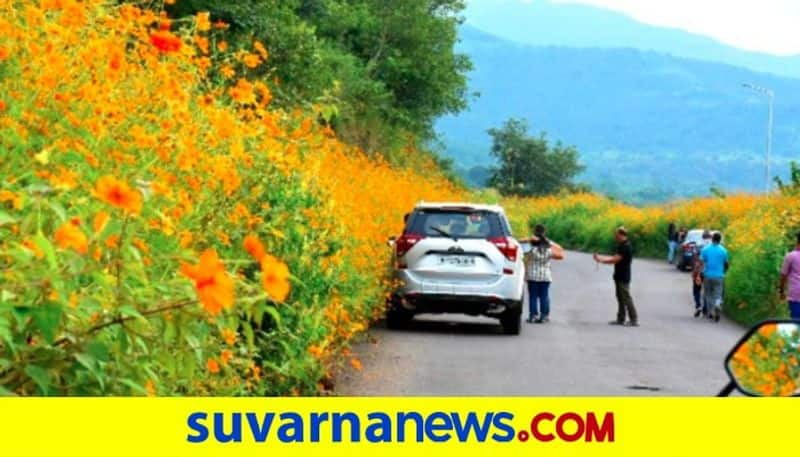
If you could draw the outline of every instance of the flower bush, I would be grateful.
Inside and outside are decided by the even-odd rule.
[[[266,82],[248,77],[248,72],[269,59],[262,45],[224,52],[224,24],[210,24],[207,12],[175,23],[157,12],[95,0],[0,0],[0,270],[0,393],[27,395],[274,395],[318,393],[338,354],[346,353],[347,342],[383,310],[384,264],[389,254],[383,242],[401,227],[403,212],[421,198],[456,198],[462,192],[435,172],[424,175],[390,167],[337,140],[330,130],[318,124],[315,108],[286,111],[271,107],[271,89]]]
[[[740,386],[753,394],[768,396],[791,396],[800,393],[800,334],[795,326],[773,324],[764,325],[737,349],[730,361],[728,366]]]

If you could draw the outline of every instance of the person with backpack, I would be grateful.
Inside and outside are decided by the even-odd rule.
[[[529,315],[526,323],[549,323],[550,305],[549,289],[552,281],[551,260],[561,260],[565,258],[562,247],[546,237],[546,229],[544,225],[539,224],[534,227],[534,235],[528,241],[531,245],[531,249],[526,258],[526,274],[529,296]]]
[[[703,281],[703,296],[708,308],[708,317],[719,323],[721,315],[721,309],[724,286],[724,278],[729,266],[729,258],[727,250],[721,244],[722,235],[718,232],[715,232],[712,237],[712,243],[702,249],[700,256],[702,264],[704,278]]]
[[[699,253],[707,246],[711,243],[712,236],[710,230],[704,230],[701,241],[696,248],[696,253],[693,257],[692,276],[692,290],[695,306],[694,318],[698,318],[701,314],[706,317],[708,314],[708,307],[706,302],[702,295],[702,287],[704,278],[703,271],[703,265]]]

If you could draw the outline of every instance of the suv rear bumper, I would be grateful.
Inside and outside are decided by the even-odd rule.
[[[414,293],[406,294],[394,293],[390,299],[390,306],[395,310],[413,314],[430,313],[456,313],[476,316],[481,315],[492,317],[500,317],[509,313],[520,313],[522,304],[520,300],[505,299],[497,296],[438,294],[420,294]]]

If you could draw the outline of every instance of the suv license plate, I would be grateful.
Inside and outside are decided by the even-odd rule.
[[[470,256],[444,256],[440,258],[439,263],[443,265],[448,265],[462,267],[470,267],[475,265],[475,258]]]

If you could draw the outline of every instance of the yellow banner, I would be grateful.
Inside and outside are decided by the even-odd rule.
[[[0,398],[0,456],[22,457],[211,456],[401,456],[426,455],[478,456],[495,455],[524,456],[768,456],[798,456],[798,402],[794,399],[713,398],[274,398],[256,399],[204,398]]]

